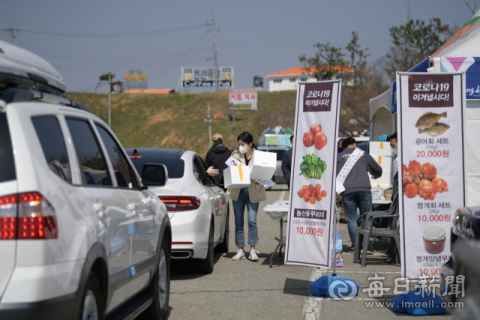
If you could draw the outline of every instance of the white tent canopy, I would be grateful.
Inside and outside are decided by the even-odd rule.
[[[390,135],[395,132],[396,124],[394,123],[396,117],[392,117],[390,113],[390,89],[380,95],[374,98],[370,99],[370,133],[372,141],[377,141],[380,136],[385,134]]]

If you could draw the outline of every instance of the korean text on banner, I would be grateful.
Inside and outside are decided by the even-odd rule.
[[[465,114],[466,110],[465,89],[465,73],[397,73],[398,92],[398,140],[400,154],[398,168],[402,177],[399,181],[399,196],[402,276],[415,281],[422,275],[439,277],[442,266],[451,255],[450,240],[450,231],[455,210],[466,205],[467,187],[465,133]]]
[[[331,240],[332,232],[331,228],[334,216],[336,194],[335,193],[336,163],[336,138],[338,130],[341,90],[341,80],[337,81],[329,81],[302,83],[298,85],[292,160],[290,199],[290,206],[287,230],[285,264],[325,267],[331,268]]]

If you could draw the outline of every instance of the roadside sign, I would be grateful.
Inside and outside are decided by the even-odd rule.
[[[230,110],[257,110],[257,88],[251,89],[234,89],[230,90],[229,96]]]
[[[458,208],[466,206],[467,186],[465,131],[466,122],[465,73],[397,73],[398,119],[398,131],[399,159],[398,164],[399,180],[399,207],[401,251],[401,276],[417,282],[423,277],[439,277],[441,267],[451,257],[451,228],[455,212]]]
[[[337,146],[336,139],[339,123],[341,90],[342,84],[341,80],[299,83],[297,94],[295,125],[295,131],[293,143],[290,195],[290,207],[288,219],[285,258],[285,264],[331,268],[332,228],[335,215],[335,205],[336,193],[335,189],[337,154]]]

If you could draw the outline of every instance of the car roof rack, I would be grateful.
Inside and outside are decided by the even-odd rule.
[[[88,111],[84,106],[79,103],[64,97],[39,91],[19,88],[7,88],[0,98],[8,103],[15,102],[29,102],[36,101],[55,104],[63,105],[75,108],[86,111]]]

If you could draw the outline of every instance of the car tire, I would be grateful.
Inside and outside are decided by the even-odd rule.
[[[209,236],[208,243],[209,247],[207,253],[207,255],[205,259],[192,259],[191,262],[192,271],[196,273],[209,274],[213,273],[214,265],[214,243],[213,234],[214,228],[213,224],[211,224],[209,232]]]
[[[227,209],[226,219],[224,233],[223,237],[223,241],[219,244],[217,246],[215,249],[216,252],[223,253],[227,253],[229,249],[229,236],[230,232],[229,225],[229,206],[228,204]]]
[[[153,300],[149,307],[136,319],[146,319],[159,320],[166,320],[168,316],[169,308],[170,284],[170,266],[171,254],[170,245],[166,239],[163,239],[160,250],[160,254],[156,273],[147,289],[151,293]]]
[[[104,316],[104,308],[103,301],[101,293],[100,285],[94,273],[90,272],[84,292],[82,298],[79,312],[78,313],[78,319],[83,320],[91,319],[102,320]]]

